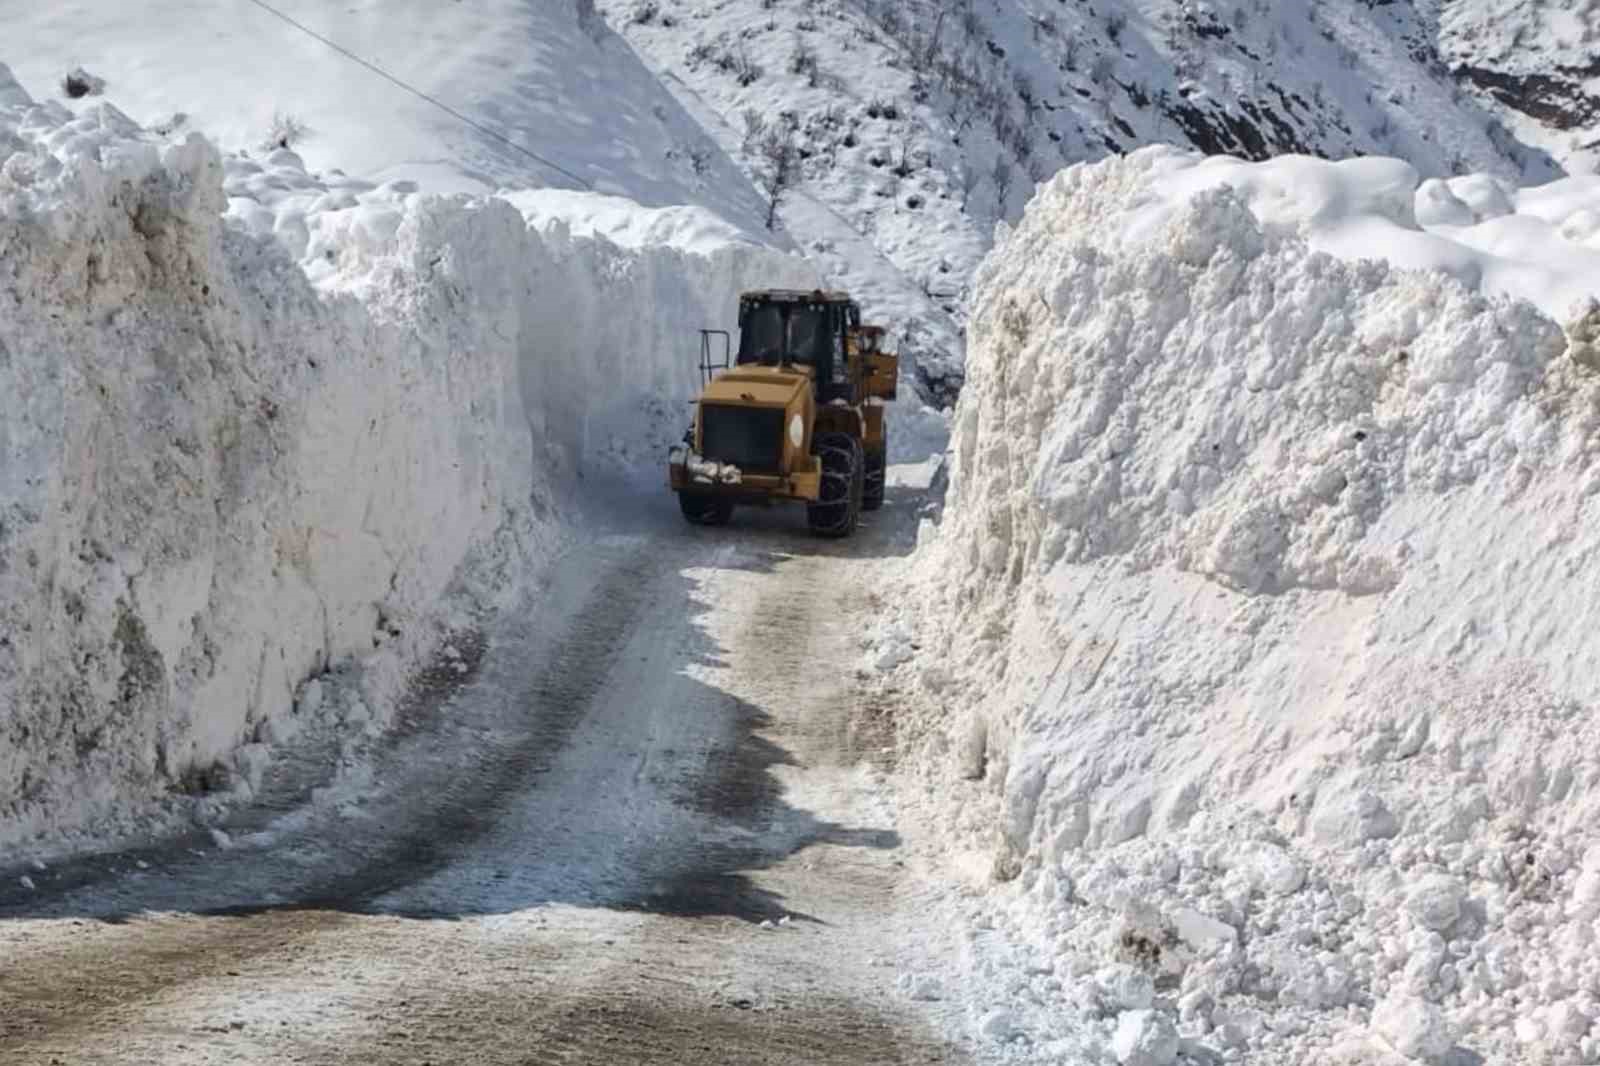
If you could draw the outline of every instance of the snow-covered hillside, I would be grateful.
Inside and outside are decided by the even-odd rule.
[[[590,190],[658,208],[693,205],[759,236],[762,203],[749,183],[621,40],[573,0],[545,3],[497,0],[469,5],[363,0],[331,6],[303,0],[272,3],[299,28],[248,0],[104,3],[66,0],[7,11],[6,61],[38,97],[76,106],[104,97],[143,126],[164,131],[201,130],[225,152],[263,156],[276,147],[291,147],[314,173],[340,172],[373,183],[407,179],[434,193],[489,192],[508,187]],[[78,69],[87,76],[75,90],[88,93],[73,100],[65,81]]]
[[[904,619],[886,624],[873,657],[919,694],[913,750],[954,851],[985,850],[993,865],[975,880],[973,986],[990,990],[973,1019],[1016,1058],[1162,1063],[1223,1057],[1254,1062],[1592,1062],[1600,1051],[1600,741],[1593,573],[1600,557],[1600,395],[1593,310],[1566,334],[1533,304],[1503,299],[1537,270],[1550,313],[1600,278],[1585,223],[1600,207],[1593,178],[1520,192],[1462,179],[1448,190],[1395,160],[1231,162],[1155,148],[1067,171],[1046,185],[979,274],[968,385],[957,408],[953,474],[942,525],[925,529]],[[1489,199],[1501,217],[1469,225]],[[1397,268],[1427,260],[1455,274]]]
[[[1439,55],[1458,81],[1494,103],[1507,124],[1522,141],[1544,148],[1574,173],[1593,173],[1600,164],[1600,65],[1600,8],[1590,0],[1568,0],[1558,3],[1524,3],[1513,0],[1432,0],[1422,6],[1438,24]]]
[[[721,143],[755,175],[770,172],[768,136],[775,129],[798,150],[800,181],[787,196],[784,224],[836,283],[861,290],[871,311],[895,325],[932,395],[951,396],[959,382],[970,272],[989,247],[995,222],[1016,217],[1035,185],[1065,165],[1164,141],[1255,159],[1296,151],[1338,158],[1361,154],[1400,155],[1430,178],[1482,172],[1525,182],[1553,178],[1573,155],[1563,141],[1538,133],[1450,68],[1482,33],[1462,29],[1494,4],[1451,3],[1443,28],[1437,6],[1320,0],[1173,3],[1169,0],[1065,5],[1049,0],[722,0],[600,0],[600,8]],[[1535,50],[1517,53],[1524,68],[1548,62]]]
[[[562,534],[563,487],[574,471],[613,466],[653,480],[661,452],[682,431],[682,405],[696,385],[694,329],[732,323],[738,290],[753,284],[815,284],[802,260],[738,238],[706,251],[707,235],[668,218],[660,241],[629,250],[549,221],[536,228],[501,198],[427,197],[401,179],[380,184],[309,173],[291,150],[225,158],[197,132],[145,132],[109,104],[38,103],[0,67],[0,296],[10,310],[0,322],[0,843],[147,816],[158,806],[199,811],[220,796],[248,796],[274,743],[313,723],[342,722],[349,739],[382,727],[405,683],[451,633],[516,592],[526,565]],[[633,207],[636,226],[661,224],[662,212]],[[680,236],[703,250],[673,248]]]

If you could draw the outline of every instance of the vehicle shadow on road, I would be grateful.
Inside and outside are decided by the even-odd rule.
[[[684,529],[681,537],[647,537],[611,548],[588,548],[569,566],[553,566],[555,586],[486,632],[483,653],[466,676],[415,687],[393,719],[403,725],[373,757],[370,792],[282,811],[240,807],[222,826],[236,835],[221,848],[209,828],[136,848],[88,855],[41,870],[0,870],[0,921],[47,917],[122,921],[150,911],[229,916],[309,909],[447,920],[562,904],[701,918],[826,920],[761,885],[760,872],[813,846],[893,850],[901,841],[891,826],[843,826],[790,803],[777,770],[798,764],[796,755],[771,737],[772,712],[699,679],[728,659],[699,618],[711,610],[690,571],[707,569],[701,534],[716,533],[731,544],[711,567],[769,572],[808,547],[818,552],[905,551],[904,536],[823,543],[798,528],[764,519],[722,531]],[[679,617],[668,662],[644,666],[666,646],[652,627]],[[624,695],[648,694],[650,713],[631,718]],[[884,528],[902,519],[909,500],[891,500]],[[546,602],[578,605],[561,619],[543,616]],[[650,747],[641,721],[676,739]],[[304,799],[319,784],[304,782]]]
[[[909,556],[915,549],[920,507],[927,499],[925,491],[892,484],[886,488],[884,506],[875,512],[862,512],[857,529],[850,537],[838,539],[821,538],[808,533],[804,506],[791,503],[738,507],[726,526],[706,528],[685,526],[678,535],[734,541],[753,547],[762,547],[790,554],[875,559]],[[663,504],[653,504],[675,511],[676,503],[669,495]]]

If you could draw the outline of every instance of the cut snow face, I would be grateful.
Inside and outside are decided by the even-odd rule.
[[[1004,1006],[1009,1046],[1060,1059],[1172,1062],[1175,1047],[1255,1062],[1452,1061],[1462,1047],[1488,1061],[1593,1061],[1600,1048],[1600,954],[1594,947],[1600,904],[1600,611],[1591,577],[1600,561],[1600,384],[1572,359],[1562,330],[1530,304],[1484,296],[1446,275],[1324,255],[1367,231],[1366,255],[1453,244],[1490,290],[1505,271],[1481,249],[1413,225],[1415,177],[1395,162],[1235,164],[1153,149],[1058,175],[980,272],[967,388],[956,411],[952,482],[942,527],[925,532],[912,630],[922,653],[898,669],[929,709],[919,762],[954,839],[994,847],[994,880],[982,913],[973,1016]],[[1462,181],[1450,195],[1491,220],[1453,219],[1461,231],[1513,217],[1558,229],[1589,208],[1582,183],[1522,191]],[[1506,240],[1491,255],[1532,257],[1533,245]]]
[[[667,441],[677,438],[695,385],[695,329],[734,324],[739,289],[756,284],[814,286],[816,277],[799,258],[742,242],[702,255],[660,245],[629,249],[552,224],[535,231],[502,199],[422,196],[404,182],[370,183],[308,173],[295,153],[280,149],[261,162],[223,157],[199,133],[148,133],[106,102],[73,113],[56,100],[38,104],[0,67],[0,300],[9,310],[0,320],[0,846],[168,811],[201,816],[259,784],[266,747],[311,726],[340,730],[347,740],[382,728],[408,678],[451,633],[518,592],[519,579],[562,533],[553,505],[572,471],[620,468],[658,484]]]

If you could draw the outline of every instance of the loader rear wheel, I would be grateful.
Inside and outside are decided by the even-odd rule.
[[[855,530],[863,500],[864,482],[864,455],[860,442],[847,434],[837,433],[821,433],[816,437],[816,453],[821,460],[822,471],[819,498],[807,507],[808,524],[813,534],[823,537],[841,538],[849,535]]]
[[[724,525],[730,520],[734,505],[732,500],[726,497],[680,490],[678,494],[681,511],[686,520],[693,524],[711,526]]]
[[[885,498],[886,476],[886,441],[866,452],[862,509],[866,511],[875,511],[881,508]]]

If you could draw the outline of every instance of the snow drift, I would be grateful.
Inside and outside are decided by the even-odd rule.
[[[451,629],[515,591],[520,570],[557,534],[560,481],[574,468],[660,455],[655,440],[681,431],[682,401],[695,385],[693,328],[730,320],[742,283],[808,284],[812,275],[795,259],[743,243],[698,256],[662,245],[629,250],[555,226],[536,231],[504,200],[422,197],[410,183],[373,184],[308,174],[294,153],[224,158],[198,134],[149,135],[106,103],[73,115],[57,103],[35,104],[0,66],[0,685],[0,844],[139,812],[169,792],[252,786],[269,744],[317,719],[380,726],[404,680]],[[361,663],[359,693],[327,700],[318,676],[349,661]]]
[[[1418,183],[1396,162],[1208,164],[1163,148],[1058,175],[980,272],[967,387],[956,413],[953,471],[943,525],[925,529],[919,554],[921,655],[910,667],[928,710],[921,756],[933,795],[954,770],[985,783],[950,795],[947,826],[994,842],[995,893],[981,920],[1006,936],[1010,961],[982,963],[1003,1033],[1021,1031],[1041,1053],[1151,1064],[1218,1053],[1255,1062],[1448,1060],[1463,1046],[1491,1061],[1593,1061],[1600,1045],[1600,717],[1600,610],[1593,593],[1600,556],[1600,391],[1554,322],[1532,305],[1481,295],[1450,276],[1323,254],[1375,217],[1389,220],[1366,250],[1403,252],[1444,240],[1406,222]],[[1520,193],[1511,203],[1552,203],[1549,193]]]

